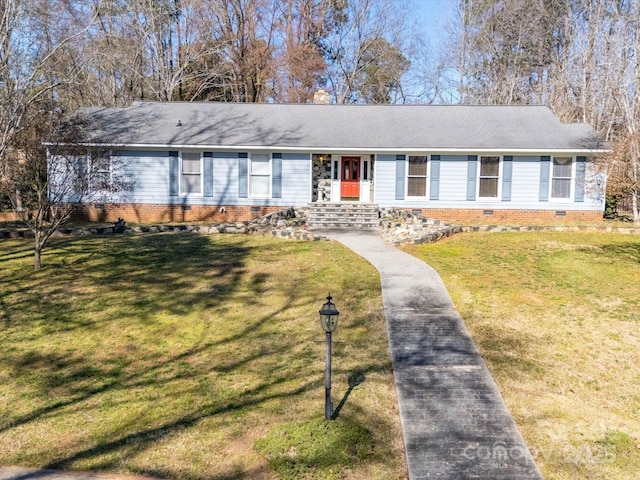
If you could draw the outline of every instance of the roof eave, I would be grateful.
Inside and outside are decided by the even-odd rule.
[[[609,153],[612,149],[604,148],[591,149],[582,147],[578,148],[563,147],[553,148],[522,148],[500,147],[495,148],[479,147],[366,147],[336,147],[314,146],[290,146],[268,145],[209,145],[145,143],[128,144],[122,143],[97,143],[85,142],[81,145],[91,148],[99,147],[120,148],[173,149],[179,150],[197,148],[203,150],[252,151],[273,150],[277,151],[304,152],[316,151],[326,153],[375,153],[379,152],[388,153],[432,152],[437,153],[491,153],[544,154],[563,153],[586,154],[591,155]]]

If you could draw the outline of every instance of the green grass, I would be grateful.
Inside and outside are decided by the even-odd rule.
[[[370,432],[358,424],[347,422],[327,422],[322,419],[316,419],[300,424],[289,424],[273,430],[264,438],[256,442],[256,450],[268,457],[270,466],[283,478],[304,478],[335,479],[343,477],[344,469],[356,467],[369,457],[373,446]]]
[[[635,479],[640,468],[640,236],[606,233],[540,233],[487,233],[458,235],[436,244],[405,247],[406,251],[424,260],[439,272],[501,391],[545,478],[550,479],[598,478],[615,479]]]
[[[43,270],[33,271],[30,241],[0,241],[0,465],[120,472],[181,479],[302,478],[405,478],[404,456],[377,272],[353,253],[334,242],[300,242],[234,235],[151,234],[147,235],[55,240],[45,253]],[[324,344],[317,313],[330,291],[341,313],[334,349],[334,404],[350,393],[336,421],[324,422]],[[342,453],[334,456],[317,452],[324,460],[315,466],[311,450],[330,447]],[[355,372],[365,377],[351,392],[348,381]]]

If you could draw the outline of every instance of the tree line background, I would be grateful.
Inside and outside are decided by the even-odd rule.
[[[452,21],[438,34],[438,49],[429,43],[432,35],[412,16],[418,0],[0,0],[0,173],[6,193],[16,187],[5,180],[15,175],[16,153],[34,150],[56,130],[61,118],[83,105],[125,106],[136,100],[163,101],[211,101],[300,103],[310,102],[316,89],[326,89],[333,103],[546,104],[563,122],[589,122],[615,149],[606,161],[610,197],[630,197],[636,222],[640,220],[637,201],[640,194],[640,59],[640,8],[638,0],[459,0]]]

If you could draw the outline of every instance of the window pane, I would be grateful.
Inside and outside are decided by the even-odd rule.
[[[110,172],[110,158],[91,158],[91,170],[94,172]]]
[[[185,173],[200,173],[200,159],[193,159],[183,158],[182,163],[182,172]]]
[[[571,178],[571,158],[554,158],[553,173],[553,177]]]
[[[426,196],[426,179],[423,177],[408,177],[408,189],[407,196]]]
[[[481,163],[480,176],[488,176],[499,177],[499,157],[481,157]]]
[[[251,159],[251,173],[258,175],[270,175],[270,164],[268,156],[264,155],[254,155]]]
[[[92,178],[92,187],[97,190],[108,190],[110,187],[110,176],[109,172],[95,172]]]
[[[350,174],[350,172],[349,163],[343,163],[343,171],[344,169],[343,176],[343,180],[347,181],[351,179]]]
[[[571,179],[553,179],[552,184],[552,198],[570,198],[570,193]]]
[[[422,176],[427,176],[427,156],[409,156],[409,175]]]
[[[269,191],[270,177],[266,176],[253,176],[251,179],[251,191],[252,195],[261,196],[269,196]]]
[[[182,186],[181,184],[183,194],[192,193],[201,193],[200,175],[188,174],[183,174],[182,177]]]
[[[498,185],[498,178],[481,178],[479,184],[479,197],[497,197]]]

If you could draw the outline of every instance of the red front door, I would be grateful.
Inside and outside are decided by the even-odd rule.
[[[341,198],[352,198],[359,199],[360,195],[360,157],[342,157],[341,189]]]

